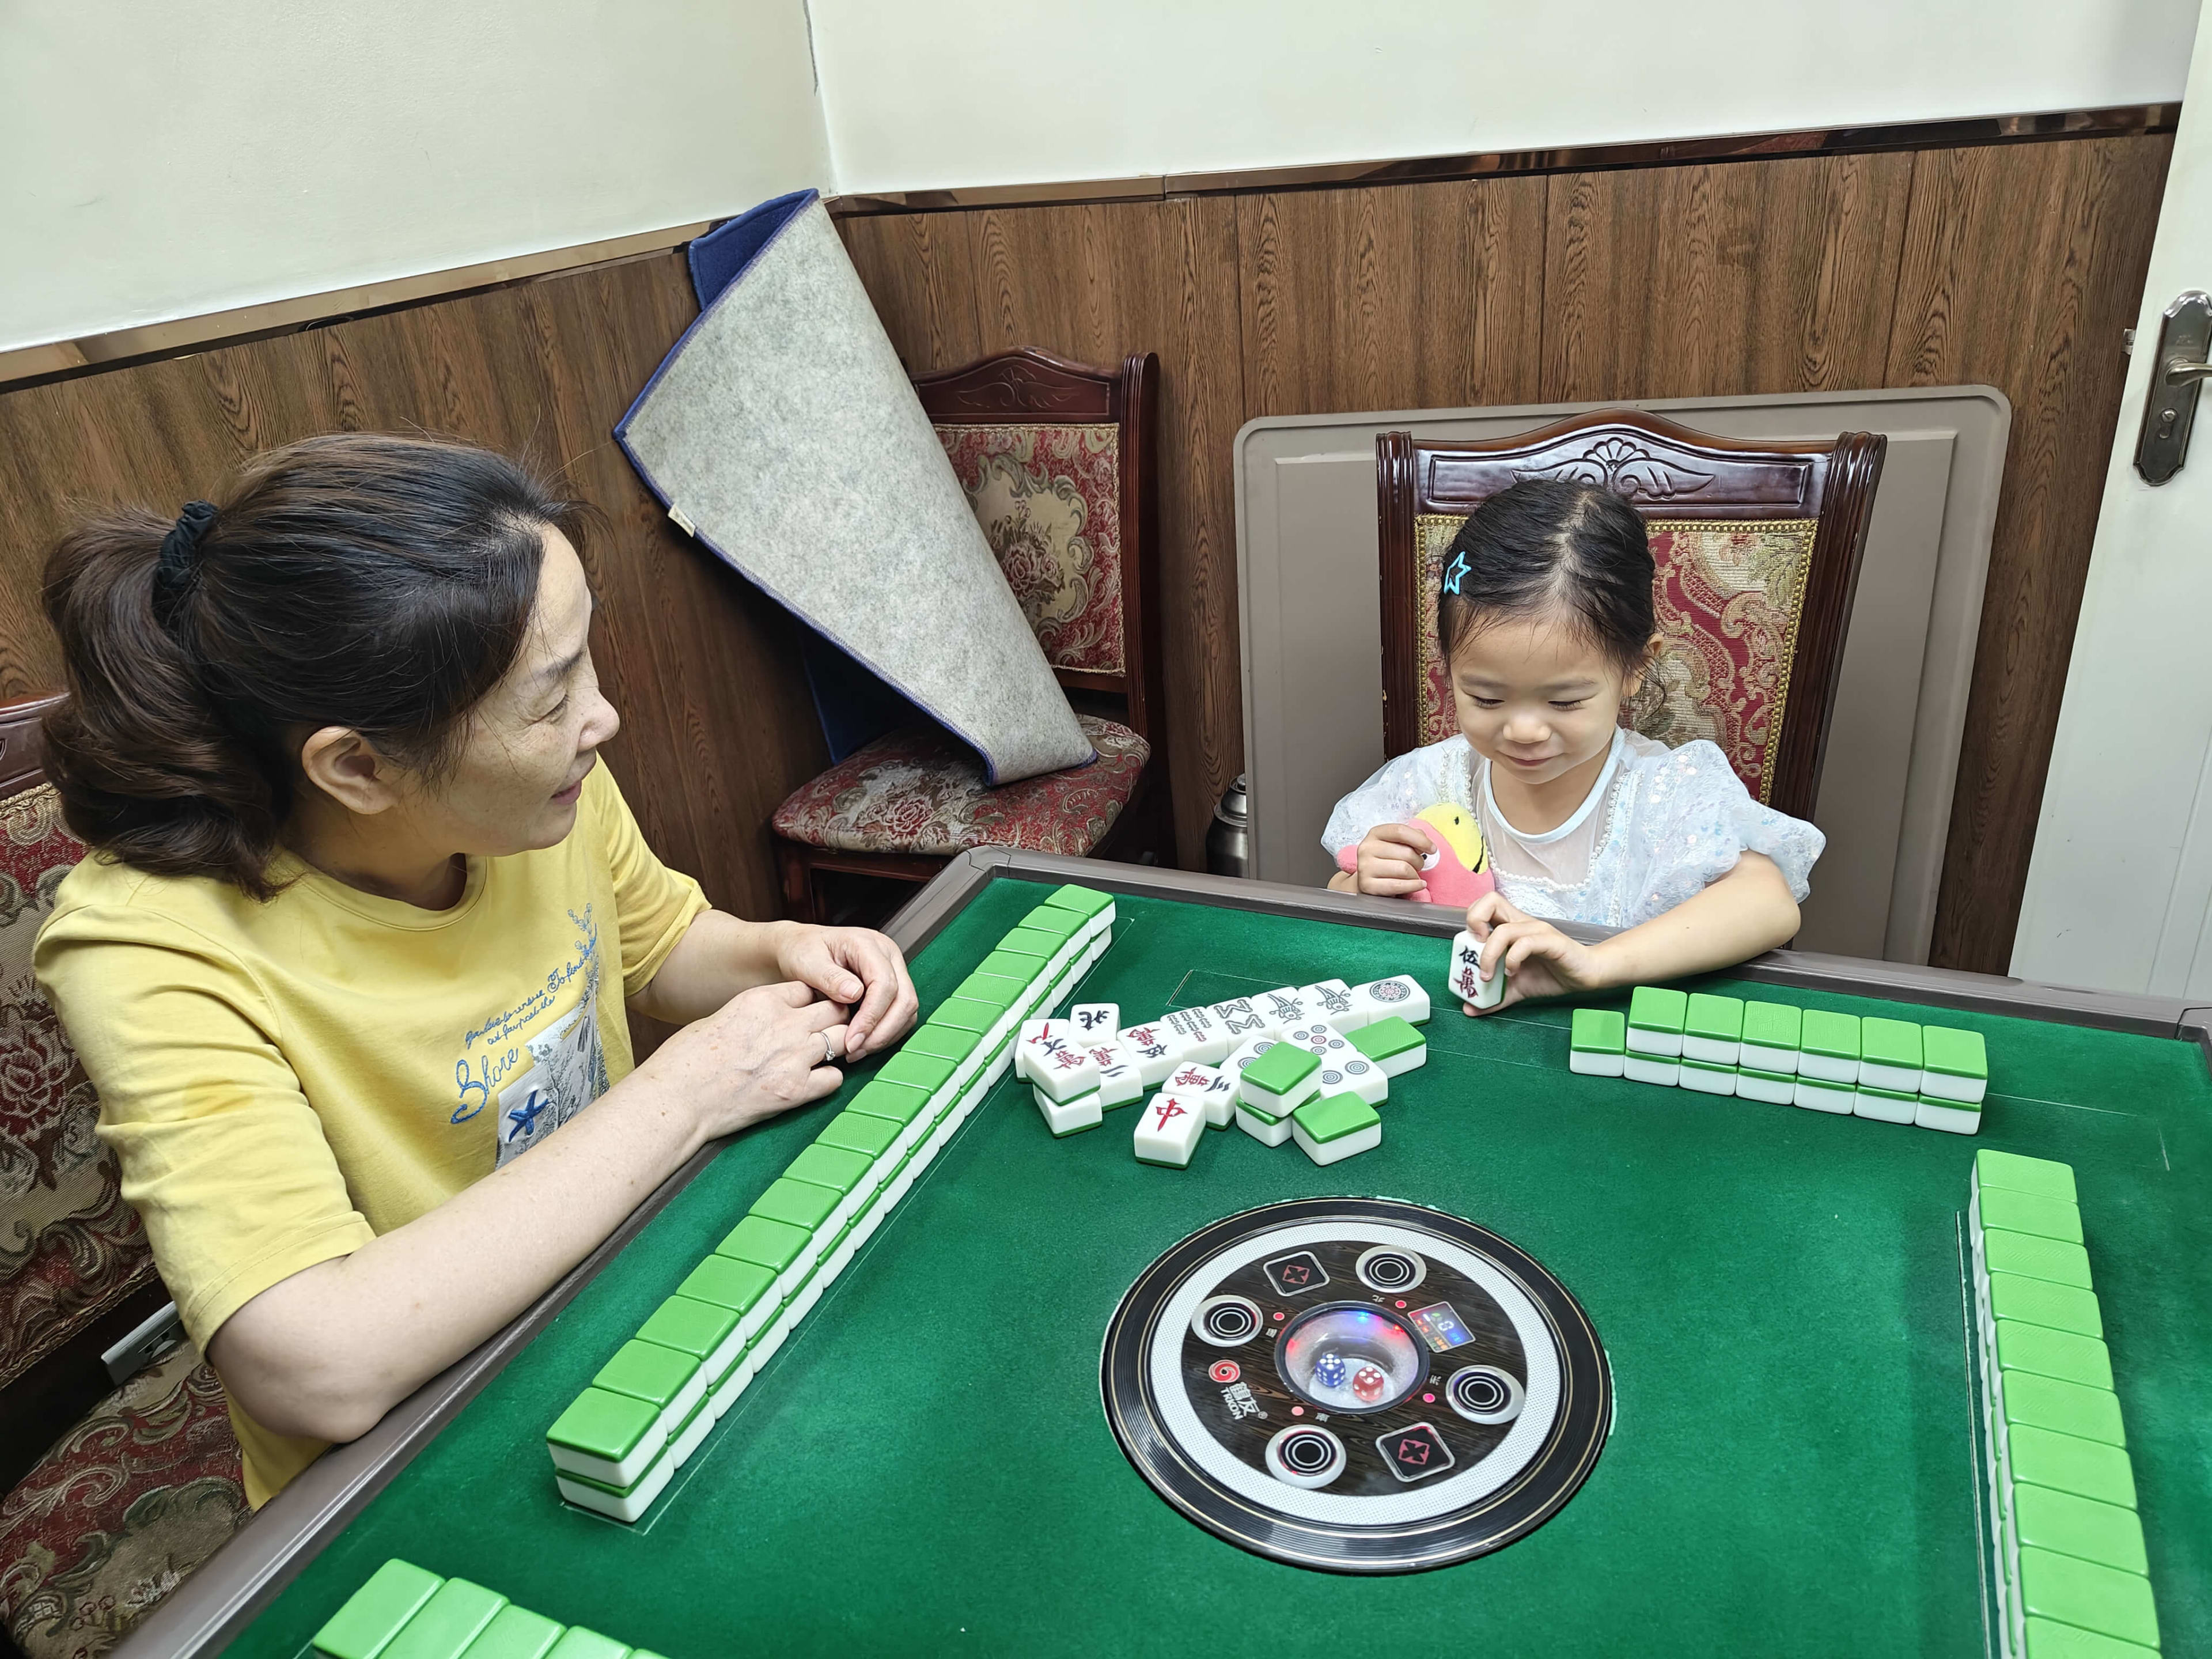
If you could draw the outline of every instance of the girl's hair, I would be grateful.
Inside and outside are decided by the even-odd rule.
[[[1620,495],[1596,486],[1540,478],[1522,480],[1486,501],[1463,522],[1444,557],[1438,612],[1439,644],[1447,664],[1473,635],[1498,620],[1559,611],[1627,674],[1644,665],[1654,628],[1654,566],[1643,520]]]
[[[263,899],[274,890],[266,872],[301,786],[298,744],[309,732],[329,725],[354,728],[380,752],[434,777],[453,761],[466,714],[501,679],[518,653],[534,605],[547,526],[578,538],[583,509],[557,498],[513,461],[459,441],[343,433],[292,444],[255,458],[213,506],[196,502],[176,521],[137,508],[89,521],[62,538],[46,563],[43,605],[61,641],[69,698],[45,722],[47,761],[70,827],[84,842],[146,872],[216,878]]]

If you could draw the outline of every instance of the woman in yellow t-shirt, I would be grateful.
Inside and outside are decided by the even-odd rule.
[[[253,462],[218,503],[192,502],[173,523],[140,511],[91,522],[62,541],[47,568],[46,605],[62,641],[70,698],[46,725],[50,763],[70,828],[94,850],[64,882],[37,948],[37,970],[101,1096],[100,1123],[187,1330],[224,1379],[257,1506],[332,1441],[347,1440],[528,1306],[702,1145],[836,1088],[839,1062],[894,1043],[912,1023],[916,1000],[896,946],[876,932],[749,922],[708,908],[696,884],[657,860],[596,753],[617,731],[587,648],[592,600],[574,544],[580,514],[502,458],[459,444],[348,434],[293,445]],[[685,1027],[635,1066],[624,1009]]]

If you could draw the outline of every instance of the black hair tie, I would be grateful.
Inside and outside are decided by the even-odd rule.
[[[186,504],[162,540],[153,574],[153,601],[157,618],[167,626],[198,574],[200,542],[216,515],[217,508],[210,502],[196,500]]]

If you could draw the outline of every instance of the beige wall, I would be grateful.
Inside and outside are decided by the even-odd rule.
[[[801,0],[0,0],[0,349],[618,236],[732,213],[780,191],[830,181]]]
[[[2179,99],[2189,60],[2198,0],[1866,0],[1847,7],[1791,0],[1695,0],[1661,7],[1643,0],[1462,0],[1457,5],[1353,4],[1340,0],[811,0],[837,186],[847,192],[1132,176],[2103,107]]]

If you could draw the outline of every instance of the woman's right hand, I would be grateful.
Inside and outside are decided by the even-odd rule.
[[[824,1033],[835,1054],[844,1054],[845,1015],[837,1004],[822,1000],[803,984],[789,981],[750,988],[730,999],[720,1009],[673,1034],[639,1069],[639,1074],[697,1114],[701,1139],[714,1139],[834,1092],[843,1080],[841,1070],[825,1061]]]
[[[1424,861],[1437,850],[1422,830],[1410,823],[1395,823],[1380,824],[1370,830],[1357,848],[1356,891],[1379,896],[1402,896],[1425,890],[1422,871]]]

